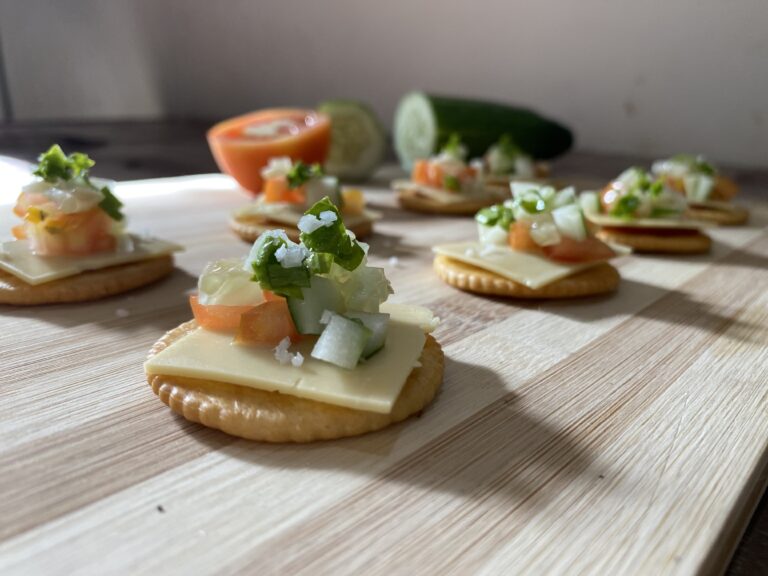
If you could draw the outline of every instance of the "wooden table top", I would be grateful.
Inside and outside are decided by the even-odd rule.
[[[152,287],[90,304],[33,308],[0,307],[2,366],[0,438],[0,572],[4,574],[175,573],[558,573],[685,574],[722,572],[764,488],[768,449],[768,232],[768,203],[751,198],[752,220],[747,227],[712,230],[715,246],[711,255],[683,258],[626,256],[616,262],[624,281],[615,296],[554,303],[522,303],[463,294],[441,283],[430,270],[432,244],[475,237],[471,219],[416,216],[398,211],[388,190],[367,187],[369,202],[385,214],[371,241],[372,262],[386,268],[396,292],[392,300],[428,305],[444,320],[435,334],[447,354],[443,391],[421,417],[364,437],[302,446],[249,443],[187,422],[171,413],[149,390],[141,366],[148,349],[161,334],[190,317],[185,295],[208,260],[242,254],[248,249],[226,229],[226,216],[248,198],[222,176],[123,183],[119,188],[133,229],[152,232],[185,245],[174,276]],[[8,230],[12,216],[0,205],[0,230]]]

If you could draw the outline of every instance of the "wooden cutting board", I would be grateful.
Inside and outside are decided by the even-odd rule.
[[[715,246],[711,255],[680,258],[627,256],[617,262],[624,282],[613,297],[554,303],[518,303],[463,294],[441,283],[432,272],[430,247],[436,242],[474,238],[471,219],[423,217],[398,211],[388,190],[369,190],[369,201],[385,213],[371,242],[372,263],[385,266],[396,291],[394,300],[430,306],[443,320],[436,334],[448,358],[444,386],[435,403],[421,416],[384,431],[353,439],[300,446],[274,446],[245,442],[176,418],[152,393],[141,370],[145,354],[157,337],[191,316],[185,298],[207,260],[243,254],[247,248],[226,229],[228,213],[248,200],[223,175],[125,183],[119,188],[134,230],[148,231],[186,245],[173,278],[143,290],[91,304],[34,308],[0,307],[0,471],[0,574],[202,574],[225,573],[282,574],[506,573],[684,574],[721,572],[765,484],[768,436],[768,203],[752,203],[753,219],[748,227],[714,230]],[[11,218],[7,205],[0,207],[0,230],[8,230]]]

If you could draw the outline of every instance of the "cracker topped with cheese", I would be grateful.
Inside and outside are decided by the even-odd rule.
[[[277,157],[271,159],[261,173],[264,186],[261,194],[256,200],[234,212],[230,221],[230,228],[244,240],[251,243],[268,230],[283,229],[291,240],[299,241],[299,222],[306,209],[324,197],[328,197],[339,209],[346,227],[360,239],[372,233],[374,221],[381,217],[379,213],[367,209],[364,195],[360,189],[340,187],[337,177],[325,175],[319,165],[308,165],[301,161],[294,162],[288,157]]]
[[[722,175],[716,167],[701,156],[681,154],[652,163],[653,174],[663,179],[668,186],[684,195],[688,202],[688,217],[727,226],[744,224],[748,220],[749,214],[747,209],[732,203],[732,199],[739,193],[738,187],[734,181]]]
[[[607,262],[618,254],[615,250],[591,235],[572,187],[560,190],[534,183],[512,183],[513,199],[484,209],[476,213],[479,241],[455,243],[435,246],[434,270],[446,282],[460,289],[477,293],[518,298],[564,298],[594,295],[614,291],[619,283],[618,271]]]
[[[670,186],[665,178],[657,177],[641,168],[633,167],[626,170],[600,192],[585,192],[580,195],[580,201],[586,217],[592,225],[598,228],[597,237],[609,242],[626,246],[638,252],[669,253],[701,253],[709,251],[712,241],[702,230],[707,227],[707,223],[690,217],[687,213],[688,205],[686,198]]]
[[[23,305],[84,301],[120,293],[158,280],[173,270],[173,253],[182,249],[177,244],[127,233],[121,203],[113,193],[108,182],[90,178],[89,172],[94,163],[87,155],[75,152],[67,156],[57,144],[40,156],[34,180],[22,189],[13,211],[23,221],[12,229],[15,240],[0,244],[0,303]]]
[[[397,180],[392,183],[393,189],[397,192],[400,205],[405,209],[417,212],[439,214],[472,215],[480,209],[502,201],[509,196],[509,182],[505,174],[501,181],[486,178],[485,160],[480,159],[467,163],[467,151],[457,134],[453,134],[437,156],[415,161],[410,180]],[[498,165],[498,170],[507,170],[507,165]],[[512,170],[516,165],[512,159]]]
[[[153,349],[145,365],[149,383],[163,401],[189,419],[249,439],[278,442],[302,442],[360,434],[387,426],[422,410],[432,400],[443,379],[443,353],[430,333],[438,322],[427,309],[416,306],[395,305],[385,302],[393,291],[383,269],[367,265],[367,247],[345,228],[340,210],[326,197],[314,204],[301,218],[299,243],[292,241],[282,229],[262,233],[246,258],[222,260],[209,264],[199,278],[197,294],[190,299],[194,320],[168,333]]]

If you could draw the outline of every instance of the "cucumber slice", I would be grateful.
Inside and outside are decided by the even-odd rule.
[[[351,272],[340,270],[338,266],[334,266],[332,272],[333,278],[339,282],[346,309],[372,313],[378,313],[380,304],[384,302],[393,291],[383,268],[364,266],[360,266]]]
[[[344,315],[348,318],[360,320],[371,332],[371,336],[362,353],[362,357],[366,359],[372,356],[383,348],[385,344],[390,317],[388,313],[373,313],[349,312]]]
[[[403,167],[409,171],[415,159],[429,157],[443,146],[452,133],[458,133],[467,149],[470,158],[482,156],[502,135],[508,134],[525,153],[537,159],[553,158],[566,152],[573,145],[573,135],[569,129],[530,110],[497,103],[475,100],[435,96],[420,92],[411,92],[403,97],[397,107],[394,119],[394,146]]]
[[[344,301],[337,284],[328,278],[317,276],[312,276],[310,288],[302,288],[303,299],[288,297],[287,302],[290,313],[297,330],[300,334],[320,334],[326,328],[320,321],[325,311],[340,312],[344,311]]]
[[[371,108],[360,102],[348,100],[330,100],[320,104],[317,110],[331,117],[331,147],[324,166],[327,173],[348,180],[361,180],[370,177],[383,160],[386,152],[386,136],[383,126]]]
[[[552,210],[552,217],[559,232],[563,235],[578,241],[586,240],[587,235],[587,231],[580,207],[576,204],[569,204]]]
[[[346,318],[338,314],[332,313],[328,323],[318,339],[311,353],[311,357],[348,369],[353,369],[358,363],[371,336],[371,330],[364,326],[362,322]]]

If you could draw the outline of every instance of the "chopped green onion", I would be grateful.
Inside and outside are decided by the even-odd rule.
[[[301,161],[297,161],[292,167],[286,176],[289,188],[293,189],[301,186],[314,177],[323,175],[322,167],[318,164],[309,165]]]
[[[630,195],[620,197],[611,212],[612,216],[623,217],[632,216],[640,205],[640,199],[636,196]]]
[[[111,191],[107,186],[101,187],[101,192],[104,198],[99,204],[99,207],[111,218],[117,221],[121,221],[124,219],[124,215],[121,211],[123,204]]]
[[[365,253],[361,245],[348,234],[338,210],[326,196],[306,211],[304,215],[312,215],[318,217],[323,212],[330,211],[336,214],[337,218],[331,225],[318,228],[310,233],[302,232],[300,238],[307,248],[316,253],[324,253],[331,254],[336,263],[347,270],[353,270],[358,267],[363,260]]]
[[[454,191],[458,191],[462,188],[459,180],[457,177],[450,175],[445,175],[444,177],[443,184],[446,189]]]

